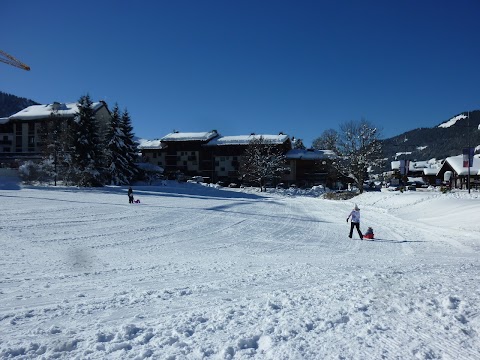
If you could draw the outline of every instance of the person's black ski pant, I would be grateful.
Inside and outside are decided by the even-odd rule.
[[[357,222],[351,222],[351,226],[349,236],[351,239],[353,232],[354,228],[356,228],[359,236],[362,240],[363,239],[363,235],[360,230],[359,225],[361,225]]]

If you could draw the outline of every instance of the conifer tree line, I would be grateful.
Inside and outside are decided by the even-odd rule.
[[[88,94],[78,100],[78,112],[73,120],[64,119],[53,109],[50,120],[43,122],[40,133],[42,145],[42,162],[35,164],[30,162],[25,165],[22,173],[27,180],[51,181],[61,181],[66,185],[84,186],[127,185],[138,179],[140,172],[135,163],[136,159],[136,147],[131,119],[127,110],[121,111],[116,103],[111,113],[111,120],[106,124],[100,123],[95,115],[91,98]]]

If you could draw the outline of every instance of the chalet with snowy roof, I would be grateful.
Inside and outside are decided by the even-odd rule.
[[[445,182],[450,182],[453,188],[468,189],[468,178],[470,173],[470,188],[478,188],[480,185],[480,155],[475,155],[473,158],[473,162],[472,167],[468,168],[465,163],[463,154],[446,158],[443,164],[437,174],[437,178],[441,179]]]
[[[336,174],[333,174],[332,162],[336,157],[335,153],[330,150],[300,149],[292,149],[286,153],[286,160],[288,161],[290,172],[286,178],[287,181],[302,186],[306,186],[325,185],[332,188],[335,187]]]
[[[142,153],[148,157],[148,161],[164,168],[166,174],[172,176],[179,172],[189,176],[193,176],[204,175],[204,173],[210,174],[210,169],[204,169],[205,164],[209,165],[212,159],[206,158],[207,154],[203,150],[203,145],[220,136],[215,129],[209,132],[173,132],[159,139],[159,144],[157,149],[149,149],[141,148]]]
[[[14,164],[19,160],[40,159],[42,148],[42,125],[49,121],[73,121],[78,112],[78,103],[61,103],[55,102],[52,104],[30,106],[11,116],[0,120],[0,162],[15,166]],[[105,102],[101,101],[92,104],[95,115],[100,124],[106,125],[111,118],[111,115]]]
[[[399,160],[391,162],[391,170],[399,176],[406,177],[408,184],[423,185],[427,185],[428,184],[433,185],[437,185],[437,174],[439,170],[438,163],[434,159],[427,161],[411,161],[407,160],[405,165],[405,160]],[[405,167],[407,170],[405,173]]]
[[[211,166],[205,163],[204,170],[210,170],[213,181],[222,180],[228,182],[238,182],[239,176],[239,169],[241,158],[247,148],[252,140],[261,138],[277,147],[281,153],[285,153],[291,149],[291,142],[289,136],[282,133],[277,135],[257,134],[252,134],[248,135],[226,136],[220,136],[208,142],[204,147],[207,154],[206,158],[211,160]]]

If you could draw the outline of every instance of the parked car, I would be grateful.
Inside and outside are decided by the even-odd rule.
[[[280,183],[278,184],[277,184],[276,188],[279,189],[286,189],[289,187],[284,183]]]

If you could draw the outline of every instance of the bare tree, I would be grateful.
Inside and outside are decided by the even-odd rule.
[[[280,177],[285,168],[285,157],[280,147],[275,144],[271,141],[267,140],[260,136],[252,139],[249,144],[242,157],[240,165],[240,174],[244,180],[259,184],[262,192],[264,190],[266,181]]]
[[[346,175],[352,177],[361,193],[363,192],[363,185],[364,181],[367,177],[367,172],[370,167],[374,166],[378,166],[383,162],[382,155],[382,146],[379,137],[379,133],[378,129],[365,119],[358,121],[352,121],[345,123],[340,126],[341,132],[337,144],[337,152],[339,156],[339,160],[336,164],[338,169]]]
[[[314,140],[312,146],[314,149],[321,150],[331,150],[335,152],[336,152],[339,135],[337,131],[333,129],[328,129],[323,132],[322,135]]]

